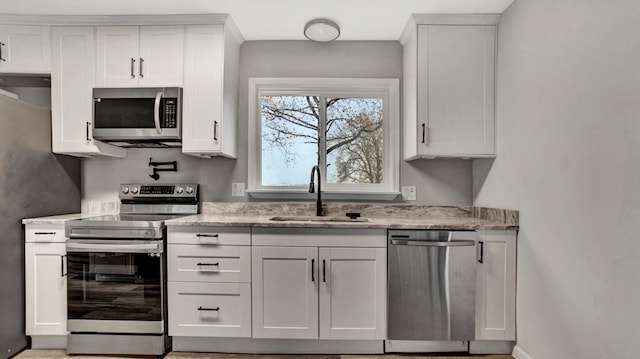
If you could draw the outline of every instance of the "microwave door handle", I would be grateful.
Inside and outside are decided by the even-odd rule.
[[[162,96],[162,92],[158,92],[156,95],[155,99],[154,108],[154,117],[155,127],[158,134],[161,134],[160,119],[160,104]]]

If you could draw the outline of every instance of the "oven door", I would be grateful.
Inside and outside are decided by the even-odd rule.
[[[165,304],[164,285],[165,265],[163,240],[118,240],[69,239],[66,246],[67,252],[67,271],[68,331],[75,333],[136,333],[159,334],[164,333]]]

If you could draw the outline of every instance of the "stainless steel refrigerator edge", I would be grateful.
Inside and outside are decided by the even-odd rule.
[[[81,191],[80,186],[80,159],[54,155],[51,151],[51,117],[49,109],[37,106],[0,94],[0,251],[4,257],[0,264],[0,286],[3,290],[0,298],[0,358],[8,358],[27,346],[28,342],[25,333],[25,312],[24,229],[20,221],[24,218],[80,212]]]

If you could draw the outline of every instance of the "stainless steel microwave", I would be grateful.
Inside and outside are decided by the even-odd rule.
[[[147,143],[170,142],[177,142],[181,141],[182,103],[182,88],[174,87],[164,88],[93,88],[93,138],[109,142]]]

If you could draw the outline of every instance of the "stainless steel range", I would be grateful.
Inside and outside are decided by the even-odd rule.
[[[198,184],[124,184],[120,186],[121,214],[99,216],[67,221],[65,225],[67,258],[68,339],[68,354],[102,354],[163,355],[170,346],[170,340],[167,335],[166,264],[166,231],[165,220],[198,213]]]

